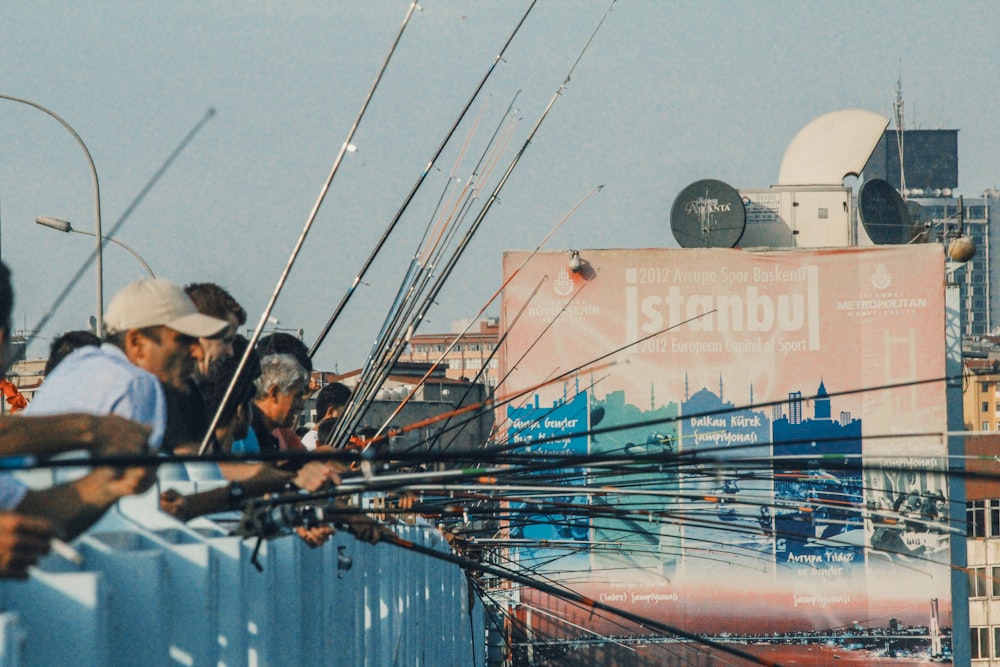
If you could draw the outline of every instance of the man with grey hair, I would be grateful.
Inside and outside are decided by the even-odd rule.
[[[284,437],[285,430],[294,424],[295,419],[304,406],[304,397],[308,389],[309,375],[293,355],[281,353],[266,355],[261,361],[261,375],[255,382],[256,390],[252,426],[261,452],[276,452],[284,450],[299,451],[306,451],[301,442]]]

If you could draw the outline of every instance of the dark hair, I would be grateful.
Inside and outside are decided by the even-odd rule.
[[[105,336],[105,341],[112,344],[125,351],[126,339],[130,329],[125,330],[119,331]],[[158,344],[161,342],[160,329],[163,325],[153,325],[155,326],[144,327],[137,329],[140,334]]]
[[[247,339],[237,334],[233,344],[235,354],[212,365],[208,376],[200,384],[206,407],[206,411],[210,417],[216,412],[221,404],[226,391],[234,376],[248,344]],[[229,400],[220,417],[219,424],[223,426],[229,424],[235,415],[237,408],[253,398],[255,391],[254,383],[261,373],[260,359],[255,351],[251,351],[243,370],[235,384]]]
[[[0,327],[9,334],[10,330],[10,320],[13,304],[13,292],[10,269],[4,263],[0,262]]]
[[[246,312],[240,304],[228,291],[214,283],[193,283],[184,287],[185,291],[200,313],[221,319],[226,320],[229,314],[233,314],[236,318],[238,326],[246,323]]]
[[[57,365],[69,354],[80,347],[93,346],[99,346],[102,340],[93,333],[84,329],[66,332],[54,339],[50,345],[50,353],[43,372],[47,377]]]
[[[293,356],[305,370],[308,374],[312,374],[313,366],[306,346],[299,338],[284,332],[276,332],[258,339],[257,350],[262,357],[274,354],[288,354]]]
[[[334,382],[323,387],[317,392],[315,405],[316,413],[318,419],[322,419],[329,408],[337,408],[345,406],[351,398],[352,392],[350,388],[339,382]]]

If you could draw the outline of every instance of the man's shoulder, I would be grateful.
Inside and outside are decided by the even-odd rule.
[[[132,364],[120,349],[108,344],[99,347],[93,346],[78,349],[66,357],[45,380],[35,395],[26,412],[37,414],[65,412],[69,407],[99,413],[110,411],[110,405],[105,405],[109,398],[122,394],[137,391],[149,395],[163,394],[156,376]]]

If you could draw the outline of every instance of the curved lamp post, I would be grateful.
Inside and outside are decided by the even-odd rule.
[[[95,333],[99,337],[103,337],[103,275],[102,252],[103,239],[101,221],[101,212],[99,183],[96,168],[90,153],[83,141],[73,128],[58,115],[40,104],[21,98],[0,94],[0,98],[28,105],[45,113],[61,124],[73,137],[85,153],[91,173],[95,192],[95,209],[96,227],[95,231],[96,245],[96,315]]]
[[[94,237],[94,233],[73,228],[72,224],[68,221],[46,216],[41,216],[36,218],[35,222],[40,225],[55,229],[55,230],[67,233],[71,232]],[[145,260],[129,245],[115,238],[106,236],[103,241],[114,243],[129,252],[142,266],[151,278],[156,278],[155,274]]]

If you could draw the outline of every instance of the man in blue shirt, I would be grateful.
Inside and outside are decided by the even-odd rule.
[[[159,383],[182,388],[185,379],[189,376],[203,353],[197,338],[214,336],[227,327],[228,322],[201,314],[180,287],[164,279],[146,278],[129,284],[113,298],[103,319],[108,339],[98,348],[90,346],[78,349],[64,359],[41,386],[25,413],[35,415],[81,412],[93,414],[117,414],[151,427],[150,447],[160,448],[166,423],[166,406],[163,389]]]
[[[121,496],[135,491],[134,482],[142,482],[142,476],[109,468],[99,468],[85,478],[72,483],[38,491],[29,490],[9,474],[0,474],[0,578],[25,578],[29,567],[49,551],[53,537],[72,538],[92,524]],[[100,456],[135,455],[147,452],[150,429],[120,417],[74,413],[45,417],[0,418],[0,456],[24,455],[42,458],[66,451],[85,450]],[[0,262],[0,378],[6,366],[13,292],[8,269]]]

